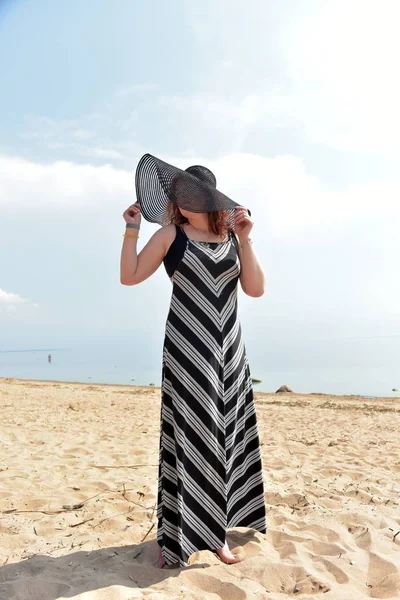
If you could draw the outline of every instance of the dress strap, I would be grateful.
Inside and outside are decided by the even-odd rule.
[[[231,240],[233,243],[235,247],[237,252],[239,252],[239,250],[238,241],[233,229],[231,229],[230,232],[230,236]]]
[[[188,237],[182,226],[182,225],[175,224],[177,230],[177,234],[183,235],[187,240],[188,238]]]
[[[167,252],[163,260],[165,268],[169,277],[172,278],[173,275],[178,265],[184,254],[187,245],[184,233],[181,229],[179,225],[175,224],[176,235]]]

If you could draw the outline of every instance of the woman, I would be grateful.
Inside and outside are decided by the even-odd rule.
[[[121,284],[137,285],[152,275],[163,262],[173,286],[170,307],[167,318],[163,350],[157,513],[158,521],[159,567],[176,565],[186,567],[191,553],[209,548],[226,564],[237,563],[242,559],[230,551],[225,535],[228,527],[249,527],[265,533],[266,529],[261,454],[250,371],[237,312],[237,296],[238,280],[247,296],[258,297],[264,293],[265,276],[255,253],[250,235],[254,224],[247,211],[217,190],[215,176],[206,167],[194,166],[183,171],[146,154],[139,163],[136,175],[136,191],[139,200],[123,213],[126,229],[121,256]],[[150,221],[162,224],[138,255],[137,242],[142,214]]]

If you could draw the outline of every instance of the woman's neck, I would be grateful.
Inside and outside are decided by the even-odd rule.
[[[189,225],[200,232],[205,233],[209,233],[210,231],[208,221],[205,220],[200,218],[201,219],[195,220],[197,219],[192,219],[185,224]]]
[[[215,242],[221,241],[222,236],[215,235],[209,228],[205,228],[205,224],[203,222],[203,228],[201,228],[188,221],[183,224],[184,229],[190,228],[187,230],[193,234],[194,234],[194,238],[198,238],[198,241],[217,241]],[[192,237],[191,233],[189,233],[189,237]]]

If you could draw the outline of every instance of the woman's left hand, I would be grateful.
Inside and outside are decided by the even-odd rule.
[[[246,208],[242,207],[236,207],[234,217],[234,227],[239,239],[244,239],[248,237],[253,227],[254,223],[249,216]]]

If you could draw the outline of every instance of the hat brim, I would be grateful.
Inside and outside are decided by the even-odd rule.
[[[226,211],[230,213],[230,219],[233,219],[235,208],[242,206],[235,202],[207,181],[202,180],[188,172],[178,168],[147,153],[140,159],[136,169],[135,180],[136,195],[141,209],[141,213],[147,221],[165,225],[172,221],[167,213],[169,200],[184,210],[197,213],[204,213],[218,211]]]

